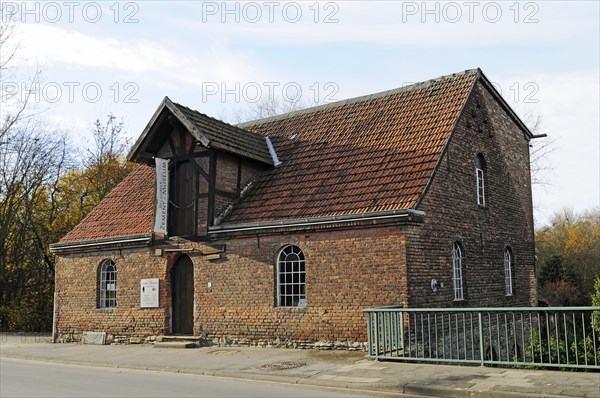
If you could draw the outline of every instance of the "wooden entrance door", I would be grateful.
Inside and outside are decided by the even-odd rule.
[[[186,255],[182,255],[176,262],[172,269],[171,287],[172,301],[172,333],[176,334],[193,335],[193,317],[194,295],[193,266],[192,260]]]
[[[170,191],[169,196],[169,216],[168,220],[169,224],[168,231],[170,236],[191,236],[195,235],[197,219],[197,173],[191,161],[183,161],[176,164],[171,174],[169,187]]]

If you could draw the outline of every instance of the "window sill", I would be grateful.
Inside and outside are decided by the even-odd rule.
[[[277,306],[273,307],[275,310],[284,311],[297,311],[304,310],[308,307],[306,306]]]

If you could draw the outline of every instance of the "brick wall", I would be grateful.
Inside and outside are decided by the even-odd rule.
[[[215,209],[214,214],[216,220],[220,216],[238,199],[241,192],[248,183],[256,179],[258,171],[265,167],[252,161],[228,154],[220,152],[217,157],[215,185],[217,192],[215,196]],[[203,208],[206,213],[207,208],[205,203]]]
[[[468,102],[425,198],[417,208],[426,212],[425,223],[421,226],[413,226],[407,229],[408,251],[409,307],[461,306],[521,306],[536,305],[537,299],[534,269],[534,236],[531,197],[528,140],[484,87],[478,84]],[[465,301],[453,302],[452,247],[454,241],[459,241],[463,249],[463,276]],[[478,153],[482,153],[486,161],[486,207],[477,205],[475,158]],[[513,296],[506,296],[504,280],[504,249],[509,246],[514,254],[513,275]],[[434,293],[430,287],[432,277],[444,283],[444,287]]]
[[[56,268],[56,289],[58,304],[58,333],[62,341],[80,340],[82,331],[94,331],[105,332],[112,336],[124,335],[131,336],[150,336],[162,334],[168,329],[170,301],[169,296],[169,279],[166,272],[165,259],[154,257],[148,248],[98,252],[92,255],[88,254],[71,255],[58,257]],[[103,309],[98,308],[98,268],[104,259],[112,259],[117,267],[117,308]],[[140,280],[146,278],[159,278],[159,308],[140,308]]]
[[[194,264],[195,288],[194,333],[215,340],[290,342],[303,344],[321,341],[366,342],[366,321],[361,309],[374,306],[406,303],[405,238],[400,226],[366,228],[362,230],[343,230],[305,234],[294,233],[240,238],[214,243],[225,243],[227,248],[220,260],[208,261],[197,251],[188,253]],[[104,331],[111,335],[149,336],[169,333],[170,295],[170,269],[181,253],[169,253],[156,256],[153,249],[109,251],[60,257],[57,266],[57,288],[59,308],[59,334],[63,340],[78,340],[83,331]],[[276,307],[276,259],[281,249],[290,244],[299,246],[305,255],[307,307]],[[97,268],[105,258],[111,258],[117,266],[117,307],[113,309],[97,309]],[[140,278],[160,278],[160,309],[140,309]]]
[[[215,262],[195,262],[197,307],[196,330],[209,338],[232,337],[240,339],[278,339],[282,341],[366,341],[366,321],[361,309],[373,306],[403,303],[406,299],[405,240],[399,227],[341,231],[239,238],[226,241],[227,248],[225,257]],[[275,278],[277,257],[281,249],[288,244],[296,245],[302,249],[305,255],[307,307],[303,308],[295,307],[277,307]],[[213,288],[207,288],[210,280]]]

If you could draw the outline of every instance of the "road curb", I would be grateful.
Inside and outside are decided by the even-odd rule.
[[[58,358],[39,358],[15,355],[0,355],[0,358],[34,361],[38,362],[60,364],[76,366],[98,367],[110,369],[124,369],[140,371],[147,371],[175,373],[223,378],[244,381],[270,382],[274,383],[290,385],[302,385],[308,387],[314,387],[361,392],[381,393],[386,394],[402,395],[402,389],[390,389],[389,386],[376,386],[377,388],[370,384],[368,388],[360,388],[367,386],[355,385],[351,385],[347,383],[335,383],[330,381],[315,379],[267,374],[244,374],[220,371],[205,371],[200,369],[190,368],[167,368],[163,367],[130,365],[121,363],[115,364],[100,362],[99,363],[83,361],[65,360]]]
[[[520,392],[489,390],[484,391],[480,390],[474,390],[459,388],[441,388],[428,385],[412,384],[409,383],[403,387],[403,393],[406,394],[430,396],[449,398],[565,398],[565,396],[540,394],[535,394]]]
[[[226,370],[207,370],[197,367],[158,366],[154,365],[146,366],[138,363],[110,362],[98,362],[60,358],[38,357],[16,353],[5,354],[0,352],[0,358],[12,359],[79,366],[98,367],[110,369],[127,369],[137,371],[149,371],[188,374],[223,378],[246,381],[269,382],[290,385],[300,385],[308,387],[325,388],[362,393],[401,395],[406,394],[417,396],[430,396],[453,398],[562,398],[573,397],[575,395],[538,393],[511,391],[502,391],[502,386],[481,390],[470,387],[437,386],[434,380],[429,384],[396,380],[389,379],[383,380],[379,383],[354,383],[347,380],[339,380],[319,378],[319,375],[326,374],[321,372],[303,376],[291,376],[266,373],[253,373],[240,370],[235,372]],[[249,370],[255,369],[249,366]]]

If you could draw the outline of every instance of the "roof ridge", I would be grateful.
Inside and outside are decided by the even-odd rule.
[[[252,134],[255,135],[262,140],[263,138],[261,135],[249,130],[244,129],[238,125],[227,122],[220,119],[218,119],[207,114],[191,108],[182,104],[172,101],[175,106],[183,108],[191,112],[196,113],[213,121],[219,123],[226,124],[237,129],[244,130],[244,131]]]
[[[461,75],[476,74],[482,71],[478,68],[473,69],[468,69],[463,71],[441,76],[421,82],[417,82],[409,85],[403,86],[393,89],[351,98],[311,107],[277,115],[270,116],[263,118],[236,124],[234,126],[245,130],[245,127],[253,126],[294,117],[305,114],[312,113],[327,109],[334,108],[350,104],[359,103],[400,93],[425,88],[435,82],[450,78],[456,77]]]
[[[236,154],[273,165],[274,159],[269,148],[264,136],[253,131],[248,130],[215,118],[181,104],[171,101],[174,108],[180,113],[182,118],[184,118],[198,129],[199,133],[203,135],[207,140],[207,146],[217,148],[228,150],[232,150]],[[245,147],[239,143],[243,141],[263,145],[265,152],[262,154],[260,149]],[[227,140],[228,131],[229,135],[233,135],[238,138],[235,141]],[[204,130],[199,126],[199,122],[203,124],[205,128]],[[217,130],[222,134],[216,134]]]

